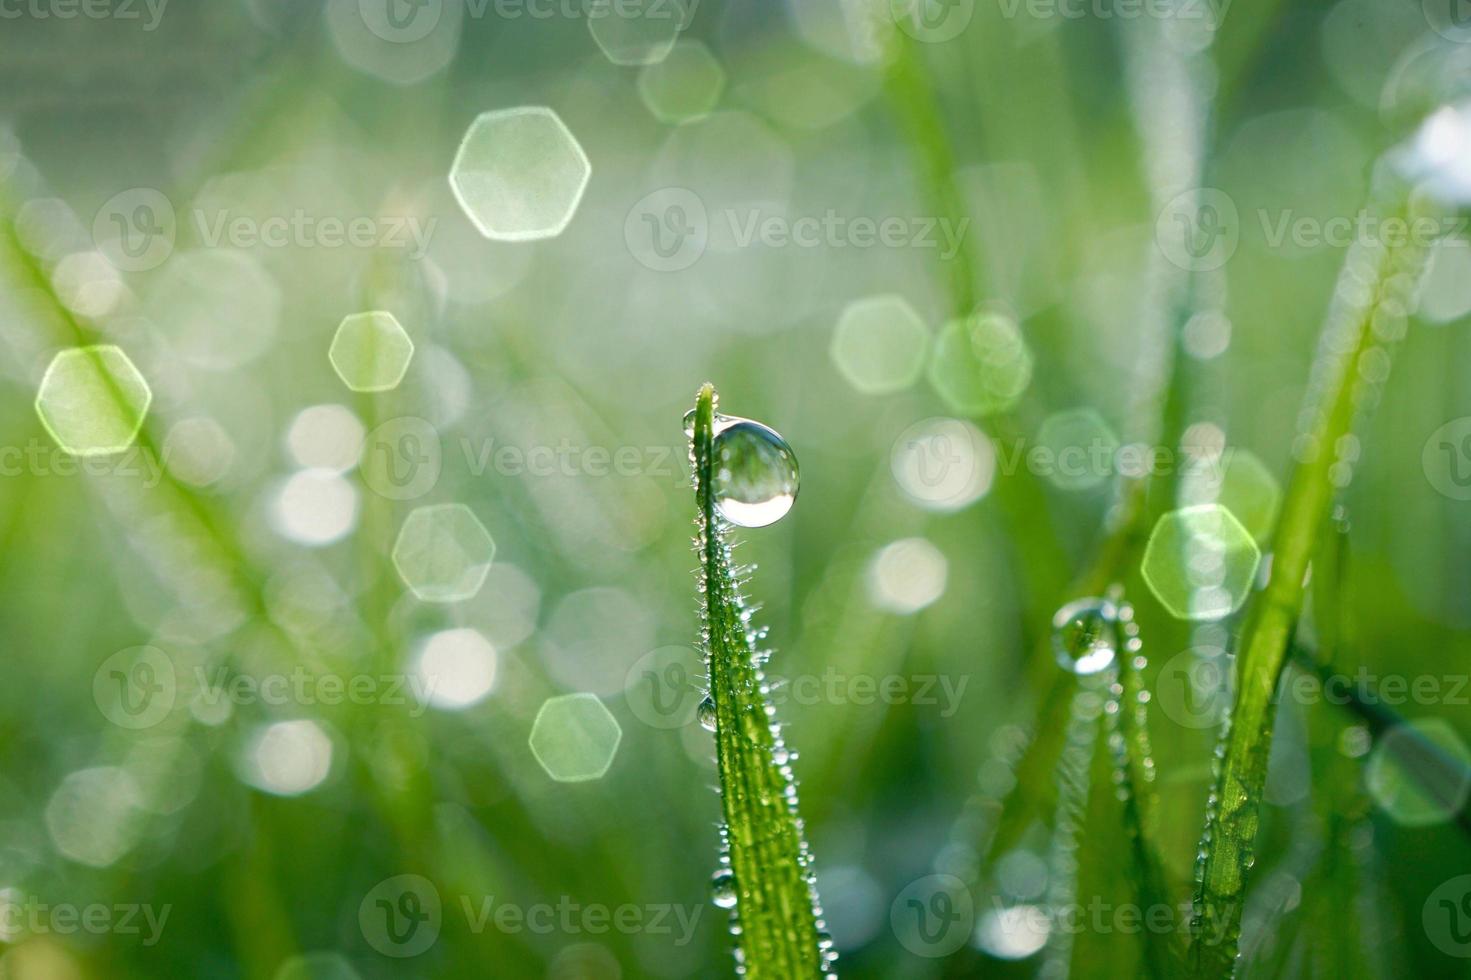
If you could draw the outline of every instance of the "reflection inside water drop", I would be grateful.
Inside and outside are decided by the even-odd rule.
[[[712,901],[717,907],[725,909],[733,908],[737,903],[737,895],[734,874],[730,869],[720,869],[712,876]]]
[[[712,488],[715,504],[724,518],[741,527],[763,527],[775,523],[790,511],[798,492],[799,474],[795,454],[782,436],[767,426],[750,420],[718,418],[713,447],[713,465]]]
[[[1055,615],[1053,621],[1052,645],[1057,662],[1065,669],[1080,676],[1094,675],[1110,667],[1115,661],[1118,643],[1116,628],[1117,610],[1114,604],[1105,599],[1091,597],[1077,600],[1062,607]]]

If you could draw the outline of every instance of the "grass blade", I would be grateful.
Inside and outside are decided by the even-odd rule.
[[[774,713],[762,672],[760,655],[732,560],[727,526],[717,510],[712,489],[716,394],[708,383],[700,390],[693,416],[691,454],[698,512],[696,546],[700,563],[699,588],[703,602],[703,637],[713,710],[724,821],[722,866],[716,904],[726,904],[725,895],[734,897],[732,931],[738,936],[737,969],[754,980],[826,976],[830,940],[823,936],[819,905],[787,751],[770,716]]]
[[[1233,974],[1238,948],[1246,881],[1252,866],[1272,736],[1273,698],[1304,602],[1306,577],[1335,490],[1347,483],[1349,464],[1337,459],[1335,448],[1351,430],[1360,402],[1360,362],[1371,351],[1386,357],[1385,342],[1397,338],[1412,306],[1426,259],[1424,244],[1408,240],[1391,245],[1360,243],[1349,252],[1324,329],[1310,387],[1306,424],[1299,439],[1299,460],[1286,495],[1274,545],[1271,578],[1244,632],[1238,663],[1238,695],[1219,750],[1219,768],[1208,807],[1198,866],[1191,953],[1192,966],[1198,977],[1225,977]],[[1416,216],[1402,203],[1392,212],[1411,220]]]

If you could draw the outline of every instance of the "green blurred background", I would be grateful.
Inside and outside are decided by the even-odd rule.
[[[1374,162],[1471,85],[1471,52],[1429,5],[1397,0],[1246,4],[963,2],[911,12],[902,0],[707,1],[600,36],[578,2],[226,0],[158,5],[27,0],[0,8],[0,447],[0,609],[7,676],[0,688],[0,976],[23,978],[708,977],[733,972],[726,914],[709,901],[719,815],[711,737],[693,720],[696,617],[692,497],[680,420],[701,381],[717,384],[725,411],[774,425],[801,460],[802,493],[787,519],[740,535],[778,690],[839,973],[874,977],[1136,975],[1143,936],[1121,925],[1028,928],[1014,909],[1044,910],[1070,887],[1079,906],[1135,903],[1101,744],[1075,848],[1059,832],[1051,765],[1033,774],[1006,853],[985,861],[1021,740],[1064,724],[1051,693],[1070,680],[1045,653],[1049,620],[1106,536],[1121,482],[1110,466],[1071,482],[1010,460],[1082,416],[1091,433],[1211,460],[1226,449],[1260,463],[1222,498],[1269,521],[1291,466],[1299,405],[1347,242],[1276,237],[1283,218],[1316,227],[1364,208]],[[1436,693],[1395,705],[1466,760],[1471,510],[1432,440],[1471,414],[1467,240],[1436,245],[1423,299],[1360,438],[1344,516],[1334,669],[1437,682]],[[1283,699],[1244,947],[1251,976],[1463,976],[1470,945],[1438,918],[1432,892],[1467,869],[1471,848],[1450,810],[1418,820],[1403,796],[1365,781],[1369,730],[1340,707]],[[1175,902],[1188,900],[1222,693],[1201,688],[1200,664],[1227,665],[1239,618],[1193,624],[1172,617],[1140,577],[1137,539],[1120,572],[1150,658],[1165,864]],[[563,233],[534,243],[483,240],[446,181],[459,142],[482,111],[550,106],[592,162],[588,186]],[[33,409],[44,372],[60,349],[118,344],[153,394],[137,444],[78,473]],[[404,585],[390,552],[415,506],[465,504],[495,541],[494,563],[472,599],[425,603]],[[402,383],[376,394],[349,391],[327,356],[344,316],[391,311],[416,347]],[[1015,322],[1027,353],[1001,369],[1002,405],[967,404],[941,327],[978,308]],[[594,778],[565,782],[533,750],[531,728],[550,697],[596,694],[616,722],[616,745],[594,715],[548,715],[547,726],[593,725],[567,753]],[[1171,201],[1208,186],[1235,210],[1226,258],[1193,262],[1169,236]],[[960,876],[973,898],[950,949],[916,940],[904,899],[935,873]],[[213,697],[200,678],[361,678],[363,697]],[[672,187],[698,201],[697,244],[670,268],[648,234],[694,214],[667,210]],[[740,238],[749,220],[828,219],[814,243]],[[166,684],[147,724],[117,712],[116,678]],[[1192,498],[1177,468],[1148,483],[1141,526]],[[407,489],[355,465],[376,452],[437,471]],[[382,931],[384,911],[426,915],[414,956]],[[282,243],[213,237],[222,215],[249,234],[290,225]],[[120,255],[112,229],[160,235],[144,257]],[[336,243],[329,221],[367,221],[368,242]],[[891,220],[901,237],[865,245],[860,223]],[[440,699],[414,700],[412,683],[432,674]],[[939,228],[964,229],[949,256]]]

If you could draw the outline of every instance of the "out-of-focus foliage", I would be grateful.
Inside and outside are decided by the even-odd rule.
[[[716,879],[720,809],[693,595],[688,442],[679,422],[700,382],[715,381],[729,410],[778,427],[800,461],[801,495],[782,521],[734,536],[775,655],[765,669],[794,772],[840,976],[1114,977],[1170,968],[1156,949],[1184,947],[1219,725],[1233,703],[1236,646],[1271,574],[1296,462],[1323,451],[1332,501],[1316,529],[1292,658],[1266,714],[1275,727],[1242,912],[1241,974],[1256,977],[1458,976],[1471,950],[1466,738],[1471,737],[1471,388],[1471,249],[1459,211],[1471,198],[1471,33],[1437,3],[827,0],[592,3],[569,0],[0,1],[0,611],[7,673],[0,689],[0,976],[23,978],[687,977],[733,974],[729,884]],[[1305,444],[1329,312],[1359,301],[1351,256],[1403,234],[1427,249],[1428,273],[1369,322],[1350,431],[1327,447]],[[1057,610],[1087,597],[1110,602],[1119,657],[1092,673],[1051,646]],[[1388,174],[1446,205],[1434,227],[1393,227],[1368,201]],[[1151,531],[1225,508],[1203,546],[1146,551]]]

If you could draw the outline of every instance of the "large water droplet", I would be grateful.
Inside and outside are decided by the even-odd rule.
[[[1082,677],[1095,674],[1111,667],[1116,658],[1118,643],[1116,628],[1117,608],[1106,599],[1090,597],[1076,600],[1060,608],[1053,618],[1052,646],[1059,666]]]
[[[799,476],[797,460],[791,448],[781,435],[769,427],[747,419],[721,419],[714,439],[712,489],[716,505],[725,519],[741,527],[763,527],[774,523],[789,513],[798,492]]]
[[[698,719],[702,727],[709,731],[716,731],[717,724],[716,707],[711,697],[707,695],[699,704],[697,711]]]
[[[727,909],[734,908],[738,900],[733,872],[729,869],[720,869],[713,875],[711,884],[713,904],[720,908]]]

